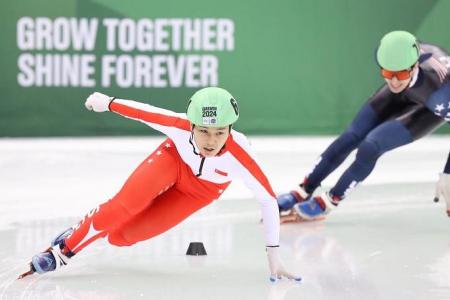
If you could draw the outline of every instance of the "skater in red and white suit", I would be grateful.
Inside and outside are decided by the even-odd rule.
[[[34,256],[31,265],[32,271],[43,273],[54,270],[67,263],[68,259],[99,238],[104,237],[112,244],[118,246],[127,246],[149,239],[170,229],[193,213],[217,199],[235,178],[242,179],[253,192],[261,204],[264,232],[271,276],[271,280],[284,276],[290,279],[300,280],[284,270],[278,255],[280,221],[278,207],[274,193],[268,180],[253,156],[247,137],[231,128],[239,114],[236,100],[224,89],[210,87],[199,90],[191,98],[186,115],[129,100],[115,99],[99,93],[92,94],[86,101],[86,108],[98,112],[110,111],[125,117],[139,121],[165,134],[168,138],[138,166],[115,196],[88,213],[80,223],[57,237],[48,250]]]

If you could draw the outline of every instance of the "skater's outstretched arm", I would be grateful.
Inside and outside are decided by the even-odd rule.
[[[286,271],[282,263],[278,253],[279,245],[279,239],[280,223],[278,205],[273,191],[269,181],[257,162],[247,139],[243,134],[233,131],[233,140],[228,143],[227,148],[233,157],[235,165],[234,170],[237,176],[241,178],[247,186],[254,194],[259,201],[261,205],[262,216],[266,243],[266,249],[271,276],[270,279],[273,282],[284,277],[298,281],[302,279]]]
[[[228,143],[227,149],[232,156],[234,164],[233,170],[236,176],[239,177],[252,192],[259,201],[261,205],[265,236],[267,246],[275,246],[279,244],[279,232],[280,228],[279,219],[279,212],[276,198],[269,181],[257,162],[247,139],[244,135],[233,130],[233,140]]]
[[[90,110],[97,112],[102,112],[109,111],[114,112],[128,118],[139,121],[169,136],[169,137],[175,132],[181,130],[186,131],[190,131],[190,123],[187,119],[186,114],[182,113],[176,113],[172,111],[160,108],[147,104],[131,100],[116,99],[116,98],[105,95],[101,93],[95,92],[88,97],[84,105]]]

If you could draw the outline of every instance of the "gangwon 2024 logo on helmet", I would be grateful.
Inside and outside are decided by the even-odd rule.
[[[215,106],[209,106],[205,107],[202,107],[202,121],[203,125],[213,125],[217,123],[217,107]]]

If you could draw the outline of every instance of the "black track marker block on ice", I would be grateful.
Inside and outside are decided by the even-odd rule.
[[[198,256],[203,255],[207,255],[205,248],[202,242],[191,242],[187,250],[186,255]]]

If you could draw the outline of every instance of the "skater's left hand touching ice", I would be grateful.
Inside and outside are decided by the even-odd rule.
[[[439,175],[439,179],[436,185],[436,188],[434,201],[437,202],[440,200],[444,199],[446,203],[447,209],[447,214],[450,218],[450,174],[442,173],[440,174]]]
[[[281,261],[279,254],[279,246],[273,247],[268,246],[270,247],[266,247],[266,249],[268,260],[271,275],[270,277],[270,281],[275,283],[278,279],[282,279],[284,277],[288,279],[293,280],[300,282],[301,281],[301,277],[300,276],[296,276],[286,271]]]

